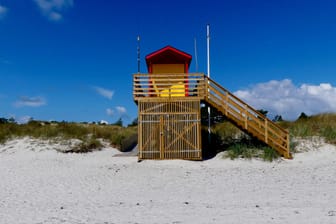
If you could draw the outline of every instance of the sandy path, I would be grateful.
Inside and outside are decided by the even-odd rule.
[[[202,162],[182,161],[143,161],[139,164],[136,157],[113,157],[117,152],[113,149],[108,149],[98,152],[83,154],[63,154],[49,149],[54,147],[47,144],[32,145],[28,139],[12,141],[4,146],[0,146],[0,223],[7,223],[244,223],[336,223],[336,151],[334,147],[325,146],[318,150],[297,154],[294,160],[285,160],[271,163],[254,160],[250,161],[221,159],[217,158]]]

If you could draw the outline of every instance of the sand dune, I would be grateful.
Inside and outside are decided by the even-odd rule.
[[[118,157],[119,152],[115,149],[109,148],[96,152],[84,154],[59,153],[70,145],[24,138],[10,141],[0,147],[0,223],[172,223],[321,223],[336,223],[336,147],[324,143],[318,144],[302,143],[309,151],[296,154],[293,160],[280,160],[272,163],[255,160],[238,160],[222,159],[221,155],[206,161],[199,162],[175,160],[171,161],[147,161],[137,162],[137,157],[131,156]]]

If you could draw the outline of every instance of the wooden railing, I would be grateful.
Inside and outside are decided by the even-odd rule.
[[[134,74],[133,91],[133,96],[135,101],[142,100],[147,100],[167,97],[171,98],[184,97],[196,97],[204,101],[221,112],[237,126],[242,130],[259,139],[278,151],[278,153],[286,158],[292,158],[289,149],[289,132],[270,120],[265,116],[241,100],[217,83],[203,74],[195,73],[191,74]]]
[[[292,158],[289,149],[289,135],[288,131],[282,128],[278,125],[256,110],[235,96],[227,90],[211,79],[205,76],[205,81],[206,89],[208,90],[204,100],[212,106],[221,112],[237,126],[244,131],[264,142],[273,148],[278,151],[278,153],[286,158]]]
[[[134,74],[133,79],[133,96],[135,101],[140,99],[144,99],[144,97],[170,97],[193,97],[204,98],[205,92],[204,75],[199,73],[192,73],[188,74]]]

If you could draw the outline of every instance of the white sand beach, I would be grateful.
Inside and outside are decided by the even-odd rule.
[[[84,154],[64,153],[56,151],[69,146],[28,138],[11,140],[0,146],[0,223],[119,223],[168,223],[172,224],[187,223],[336,223],[336,147],[326,144],[308,144],[306,152],[295,154],[293,160],[282,159],[271,163],[258,160],[238,160],[223,159],[219,153],[215,158],[200,162],[176,160],[170,161],[148,161],[137,162],[137,157],[131,156],[116,157],[120,152],[112,148],[106,148],[101,151]]]

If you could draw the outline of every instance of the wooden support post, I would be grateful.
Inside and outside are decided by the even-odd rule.
[[[199,151],[198,150],[197,157],[201,159],[202,159],[202,155],[201,148],[202,144],[201,139],[202,134],[201,131],[201,125],[197,125],[197,129],[196,129],[197,131],[196,136],[195,136],[197,144],[196,146]],[[197,114],[197,121],[200,121],[201,120],[200,109],[199,112]]]
[[[210,97],[209,94],[210,96],[209,91],[209,85],[208,81],[206,77],[203,77],[206,79],[205,84],[205,97],[207,101],[208,99],[209,101]]]
[[[227,91],[225,91],[225,102],[226,100],[225,105],[225,115],[228,116],[229,101],[229,95]]]
[[[268,144],[268,120],[269,119],[265,118],[265,143]]]
[[[138,146],[139,154],[138,158],[143,158],[142,152],[143,152],[142,134],[142,116],[140,112],[141,110],[142,104],[139,104],[138,109]]]
[[[248,129],[248,125],[247,121],[248,123],[247,114],[247,105],[245,104],[244,112],[245,114],[244,122],[245,124],[245,130],[247,130]]]
[[[287,148],[285,158],[290,159],[292,159],[292,157],[290,153],[290,143],[289,134],[287,134],[286,138],[287,144]]]
[[[159,127],[160,131],[160,159],[164,159],[164,124],[163,115],[160,115],[160,129]]]

